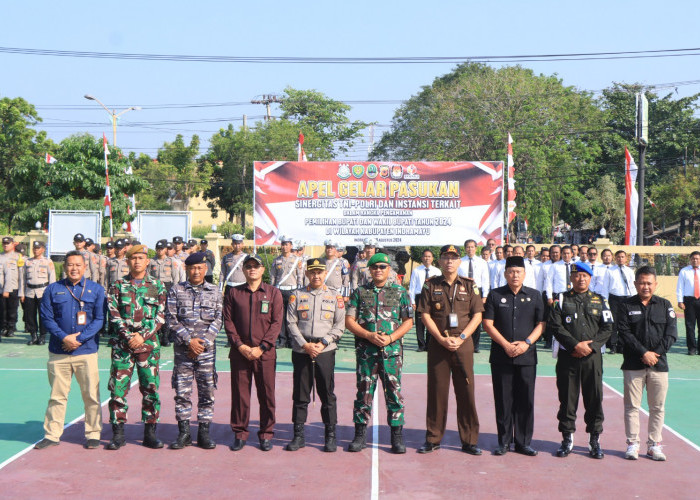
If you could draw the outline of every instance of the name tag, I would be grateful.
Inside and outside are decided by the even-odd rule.
[[[83,326],[86,325],[87,319],[87,313],[84,311],[78,311],[76,317],[77,321],[77,325]]]
[[[638,315],[642,315],[642,311],[629,311],[628,314],[630,316]]]
[[[262,301],[261,304],[261,314],[267,314],[269,311],[269,301]]]
[[[449,326],[452,328],[454,328],[458,326],[458,318],[456,313],[450,313],[449,316]]]

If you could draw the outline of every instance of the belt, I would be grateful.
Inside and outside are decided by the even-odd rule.
[[[243,282],[239,283],[232,282],[227,280],[226,285],[227,286],[234,287],[243,284]]]
[[[305,338],[307,337],[303,338],[308,342],[313,343],[318,343],[322,341],[322,338],[313,337]]]
[[[281,285],[277,287],[279,290],[288,291],[294,290],[297,289],[297,286],[287,285]]]
[[[36,285],[28,284],[27,285],[28,288],[33,289],[37,289],[46,287],[49,285],[49,281],[45,283]]]

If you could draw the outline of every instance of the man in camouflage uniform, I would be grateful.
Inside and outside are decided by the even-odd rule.
[[[334,393],[334,372],[337,344],[344,332],[345,316],[345,306],[343,298],[337,291],[324,285],[326,274],[326,261],[322,259],[308,259],[306,263],[306,275],[309,281],[309,286],[294,291],[289,300],[289,305],[286,312],[290,334],[292,338],[293,388],[293,402],[292,418],[294,425],[294,439],[285,447],[289,451],[295,451],[305,446],[304,425],[306,421],[311,392],[315,383],[321,401],[321,414],[325,427],[325,441],[324,452],[335,452],[337,448],[336,441],[336,428],[337,420],[336,397]]]
[[[126,258],[126,246],[124,241],[120,239],[115,242],[114,247],[115,245],[116,256],[108,261],[107,266],[107,272],[106,283],[108,288],[115,282],[124,278],[129,272],[128,264]]]
[[[45,345],[46,330],[42,320],[37,321],[42,296],[47,286],[56,281],[56,277],[54,263],[44,255],[45,249],[45,243],[35,240],[32,247],[33,257],[28,260],[22,268],[22,285],[19,290],[19,297],[24,307],[25,323],[25,328],[31,337],[26,345]],[[40,332],[38,337],[36,331]]]
[[[152,276],[163,283],[168,293],[173,285],[179,282],[180,274],[180,270],[174,263],[174,259],[167,256],[167,248],[166,250],[167,241],[163,239],[156,242],[156,258],[149,261],[148,274]],[[165,323],[159,334],[161,346],[165,347],[171,344],[171,334],[167,322]]]
[[[20,279],[20,271],[25,262],[23,257],[19,253],[15,251],[15,243],[12,237],[4,237],[2,241],[4,253],[2,255],[2,273],[3,277],[2,290],[2,311],[0,335],[7,337],[14,337],[18,315]]]
[[[175,337],[174,356],[174,367],[172,377],[172,386],[175,391],[175,407],[179,433],[176,441],[171,444],[171,449],[181,449],[192,444],[190,432],[190,421],[192,406],[191,398],[193,379],[197,381],[198,401],[198,427],[197,446],[206,449],[213,449],[217,445],[209,436],[209,427],[213,418],[214,400],[217,378],[215,367],[216,356],[215,339],[222,326],[222,310],[223,298],[216,286],[205,281],[207,265],[205,252],[197,252],[189,257],[185,262],[188,277],[187,281],[173,285],[168,294],[166,314],[166,324]]]
[[[387,418],[391,431],[392,453],[405,453],[406,449],[403,442],[402,429],[404,422],[404,402],[401,393],[401,374],[403,353],[401,339],[410,329],[413,323],[411,303],[407,291],[399,285],[389,283],[390,259],[386,254],[380,253],[372,256],[368,262],[372,278],[372,282],[355,289],[351,295],[348,305],[345,323],[346,328],[355,335],[357,374],[357,395],[354,404],[353,420],[355,424],[355,436],[347,450],[353,452],[358,452],[366,447],[366,428],[371,416],[373,398],[377,383],[377,378],[381,377],[388,414]]]
[[[340,256],[337,249],[337,243],[331,240],[324,241],[325,249],[327,272],[325,279],[325,284],[330,288],[334,289],[347,300],[350,291],[349,282],[349,265],[346,259]]]
[[[110,286],[108,297],[109,316],[112,330],[116,335],[109,341],[112,347],[110,379],[108,385],[111,395],[109,403],[110,420],[114,436],[106,449],[117,450],[125,444],[124,433],[124,424],[127,420],[127,399],[134,367],[137,371],[142,399],[142,419],[145,424],[143,445],[152,448],[163,448],[163,443],[156,438],[156,425],[159,416],[160,402],[158,394],[160,346],[157,333],[164,323],[164,314],[166,298],[166,290],[163,284],[148,274],[147,270],[149,261],[146,247],[142,245],[134,245],[127,254],[129,273],[124,279],[119,279]]]
[[[283,297],[284,307],[283,311],[287,310],[289,299],[293,291],[299,287],[303,281],[303,259],[293,252],[293,242],[291,237],[283,235],[280,236],[281,248],[281,254],[273,260],[272,267],[270,272],[271,280],[271,284],[279,289]],[[291,347],[291,339],[288,334],[287,329],[287,322],[285,313],[282,328],[277,343],[277,347]]]

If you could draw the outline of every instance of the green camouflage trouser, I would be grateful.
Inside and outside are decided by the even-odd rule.
[[[129,391],[133,372],[136,368],[142,400],[142,422],[147,423],[156,423],[159,417],[160,403],[158,392],[159,384],[159,366],[160,350],[157,346],[144,361],[138,361],[137,356],[145,355],[136,355],[113,345],[111,359],[111,371],[108,386],[111,395],[109,405],[110,423],[127,422],[127,413],[128,407],[126,399]]]
[[[377,379],[381,377],[387,409],[387,420],[389,426],[404,426],[404,402],[401,392],[402,355],[384,357],[381,352],[373,353],[363,349],[356,349],[357,396],[354,403],[353,418],[354,423],[361,424],[368,424],[371,416],[373,398],[377,384]]]

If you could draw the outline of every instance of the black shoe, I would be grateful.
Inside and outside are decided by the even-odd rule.
[[[538,455],[538,451],[529,446],[519,446],[515,445],[515,451],[516,453],[528,456],[536,456]]]
[[[349,445],[347,451],[350,452],[358,452],[366,448],[366,436],[367,424],[355,424],[355,434],[353,440]]]
[[[476,347],[474,349],[474,353],[480,353],[480,348]]]
[[[46,438],[42,439],[42,440],[35,444],[34,448],[39,450],[44,449],[50,447],[57,446],[61,443],[58,441],[53,441]]]
[[[591,433],[589,443],[589,457],[596,459],[604,459],[604,454],[600,446],[599,437],[599,433]]]
[[[616,348],[614,347],[609,347],[607,351],[608,354],[616,354],[617,352]]]
[[[482,451],[477,445],[473,444],[463,444],[462,447],[462,451],[471,455],[478,456],[482,455]]]
[[[41,336],[40,334],[36,343],[36,345],[45,345],[45,336],[43,333]]]
[[[493,451],[493,454],[497,456],[502,456],[506,454],[509,450],[509,446],[503,445],[501,445]]]
[[[124,434],[124,422],[119,422],[121,423],[112,424],[113,437],[109,444],[106,447],[107,450],[117,450],[126,444]]]
[[[178,450],[188,446],[192,445],[191,435],[190,428],[190,420],[184,420],[182,421],[178,421],[178,429],[179,433],[175,441],[170,444],[170,449]]]
[[[692,348],[688,350],[688,355],[695,355],[697,354],[697,350],[694,348]]]
[[[153,423],[146,423],[145,425],[143,441],[143,446],[153,449],[159,449],[164,447],[163,443],[157,439],[156,434],[157,424]]]
[[[431,443],[427,441],[416,451],[421,454],[425,454],[430,453],[436,450],[440,449],[440,443]]]
[[[406,449],[403,438],[402,430],[403,426],[391,426],[391,452],[395,454],[406,454]]]
[[[556,453],[556,456],[563,458],[568,456],[571,452],[573,448],[573,433],[562,432],[563,439],[561,444],[559,448]]]
[[[272,450],[272,445],[270,440],[268,439],[260,439],[259,442],[260,448],[261,450],[266,452]]]
[[[323,450],[325,452],[336,452],[337,448],[336,435],[336,426],[333,424],[326,424],[325,429],[325,442]]]
[[[98,448],[100,444],[100,440],[98,439],[87,439],[83,446],[86,449],[94,449]]]
[[[246,440],[235,438],[234,443],[229,448],[233,451],[238,451],[242,449],[246,444]]]
[[[13,329],[8,329],[7,331],[6,329],[5,336],[8,337],[14,337],[15,335],[15,330]]]
[[[209,428],[210,430],[210,422],[199,422],[198,432],[197,439],[197,447],[204,449],[213,449],[216,447],[216,443],[210,438]]]
[[[285,450],[290,451],[296,451],[301,448],[305,447],[304,423],[300,424],[294,424],[294,436],[292,440],[286,445]]]
[[[26,345],[35,345],[38,343],[38,339],[36,333],[30,333],[30,340],[27,341]]]
[[[544,347],[546,349],[551,349],[552,347],[552,341],[550,340],[545,340]]]

